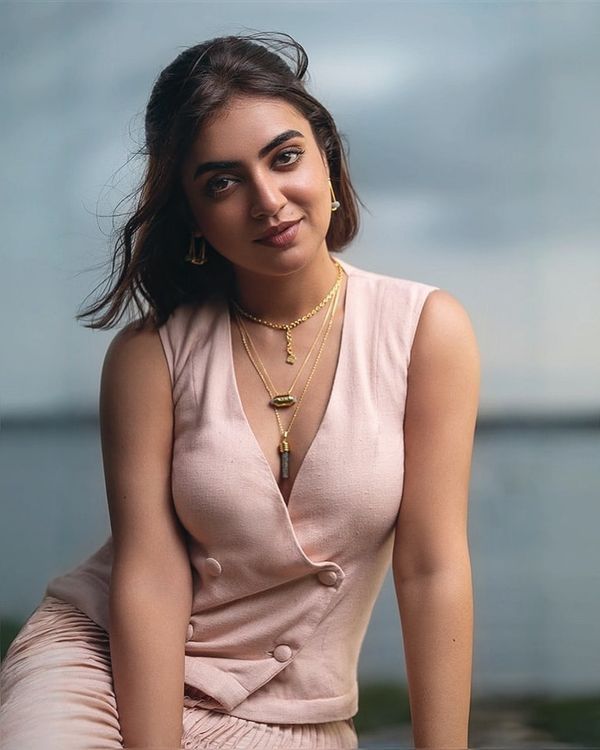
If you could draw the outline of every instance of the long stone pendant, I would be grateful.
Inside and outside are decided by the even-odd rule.
[[[296,403],[297,398],[290,394],[281,394],[273,397],[269,402],[269,404],[276,408],[283,407],[288,407]]]
[[[289,444],[287,440],[287,433],[284,433],[284,437],[283,437],[279,446],[280,458],[281,478],[285,479],[289,478],[289,457],[290,453]]]

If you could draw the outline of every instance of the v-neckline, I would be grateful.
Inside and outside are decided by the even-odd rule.
[[[237,382],[233,352],[232,330],[228,300],[223,297],[221,323],[225,328],[226,355],[227,361],[227,374],[231,384],[229,391],[233,394],[232,400],[238,417],[243,423],[247,434],[254,446],[257,454],[266,469],[270,483],[276,495],[289,514],[293,498],[297,493],[298,483],[302,478],[306,463],[316,449],[316,445],[331,417],[331,413],[337,392],[342,387],[340,382],[345,371],[344,363],[347,358],[347,353],[353,301],[353,295],[350,291],[352,275],[351,270],[346,263],[337,258],[346,274],[346,285],[344,299],[344,308],[340,344],[332,385],[324,412],[316,432],[312,439],[298,468],[289,494],[287,503],[276,478],[248,419],[243,404]]]

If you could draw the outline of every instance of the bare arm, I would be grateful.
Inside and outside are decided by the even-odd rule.
[[[467,533],[469,484],[474,431],[478,407],[480,370],[478,348],[468,316],[458,301],[444,290],[431,292],[424,305],[412,349],[405,420],[405,478],[393,554],[393,572],[402,626],[408,681],[413,736],[416,748],[467,748],[472,675],[473,605],[471,572]]]
[[[148,328],[137,332],[129,327],[117,334],[107,352],[102,373],[100,409],[103,461],[114,548],[114,557],[109,599],[110,617],[110,645],[115,694],[125,748],[180,748],[182,731],[185,639],[191,608],[192,586],[190,563],[183,533],[174,511],[170,485],[172,447],[173,409],[170,378],[166,361],[157,332]]]

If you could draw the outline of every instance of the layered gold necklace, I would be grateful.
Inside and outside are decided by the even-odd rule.
[[[344,272],[341,265],[334,259],[332,259],[337,268],[337,276],[336,281],[331,289],[318,305],[309,312],[297,319],[289,323],[274,323],[255,316],[244,310],[233,298],[231,301],[236,311],[248,319],[275,329],[284,330],[286,337],[286,351],[287,353],[286,362],[291,365],[295,363],[296,357],[293,351],[291,331],[297,326],[317,313],[334,295],[341,283],[342,277]]]
[[[333,260],[338,269],[338,277],[334,286],[325,299],[321,301],[317,307],[291,324],[273,324],[245,313],[234,303],[236,321],[244,348],[270,397],[269,404],[273,407],[280,434],[279,452],[280,456],[280,475],[283,480],[289,478],[289,462],[291,451],[288,437],[301,405],[315,372],[333,323],[338,303],[341,283],[344,272],[340,264]],[[330,300],[332,300],[317,334],[296,376],[286,392],[282,392],[275,388],[242,319],[242,315],[270,327],[286,330],[288,358],[291,350],[291,340],[288,336],[290,328],[311,317]],[[322,340],[314,364],[298,399],[292,394],[301,372],[302,372],[322,335]],[[279,409],[295,405],[296,407],[286,429],[282,424]]]

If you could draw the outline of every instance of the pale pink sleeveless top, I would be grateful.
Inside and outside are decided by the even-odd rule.
[[[172,482],[174,506],[187,534],[194,589],[193,605],[185,647],[185,679],[202,706],[256,721],[279,723],[315,723],[350,718],[358,711],[357,667],[361,647],[375,601],[391,563],[395,527],[402,497],[404,448],[403,426],[410,352],[421,310],[429,293],[438,287],[363,270],[337,257],[348,276],[341,346],[332,390],[322,422],[297,474],[288,506],[245,416],[234,374],[231,328],[226,300],[218,296],[200,305],[180,305],[159,330],[172,380],[175,419]],[[74,570],[49,582],[46,592],[77,606],[108,631],[108,593],[112,556],[112,538]]]

